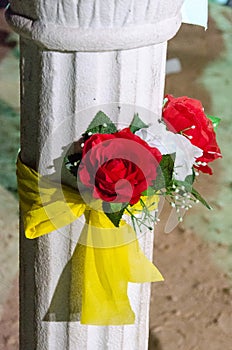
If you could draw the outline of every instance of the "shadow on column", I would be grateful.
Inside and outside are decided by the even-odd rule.
[[[81,305],[82,296],[83,274],[83,266],[85,250],[85,247],[79,244],[78,243],[73,255],[65,267],[60,277],[52,299],[51,303],[43,321],[58,322],[80,321]]]

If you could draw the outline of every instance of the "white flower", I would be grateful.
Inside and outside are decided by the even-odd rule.
[[[184,181],[187,176],[192,174],[192,167],[198,157],[202,156],[203,152],[201,149],[191,144],[191,142],[184,136],[180,134],[176,134],[167,130],[164,124],[158,122],[153,125],[147,128],[142,129],[134,133],[141,138],[146,142],[152,147],[156,147],[160,151],[162,155],[171,154],[175,153],[174,174],[175,179],[180,181]]]

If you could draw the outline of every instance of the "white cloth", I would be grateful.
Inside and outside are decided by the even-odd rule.
[[[208,19],[208,0],[185,0],[183,5],[182,8],[182,22],[186,23],[191,24],[199,25],[205,27],[205,29],[207,29]]]

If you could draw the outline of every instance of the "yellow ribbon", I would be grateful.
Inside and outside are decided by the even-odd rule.
[[[85,224],[71,260],[71,272],[68,307],[69,319],[62,319],[54,305],[55,295],[49,311],[53,315],[52,320],[59,320],[68,321],[79,317],[82,324],[103,325],[113,325],[134,324],[135,316],[131,308],[127,294],[128,282],[133,282],[137,283],[162,281],[163,277],[158,270],[145,256],[139,247],[138,241],[135,233],[131,226],[122,221],[120,227],[116,228],[102,210],[100,201],[95,201],[87,205],[75,189],[68,186],[58,184],[39,174],[34,170],[23,164],[19,157],[17,163],[18,189],[23,218],[25,234],[27,238],[33,239],[51,232],[71,223],[84,214],[85,218]]]

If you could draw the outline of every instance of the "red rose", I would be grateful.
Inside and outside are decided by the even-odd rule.
[[[79,178],[82,183],[93,191],[93,196],[108,202],[129,203],[132,205],[138,202],[142,192],[146,190],[151,185],[157,174],[157,167],[162,158],[162,156],[158,149],[151,147],[139,137],[133,134],[128,127],[122,130],[113,134],[94,134],[84,143],[82,160],[79,167],[78,172]]]
[[[171,95],[166,95],[167,100],[168,100],[163,109],[163,118],[169,130],[176,133],[180,133],[188,138],[192,144],[203,150],[203,155],[196,161],[201,163],[195,167],[205,173],[212,174],[212,169],[208,165],[208,163],[222,157],[220,149],[216,141],[216,135],[211,120],[206,117],[203,107],[200,101],[183,96],[184,97],[175,98]]]

